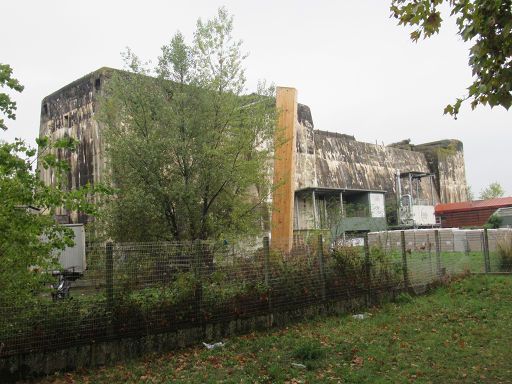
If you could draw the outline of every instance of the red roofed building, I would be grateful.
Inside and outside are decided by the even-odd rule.
[[[484,225],[492,214],[499,208],[506,207],[512,207],[512,197],[504,197],[485,200],[480,200],[461,202],[457,203],[439,204],[435,206],[435,212],[436,218],[443,228],[472,227],[480,227]]]

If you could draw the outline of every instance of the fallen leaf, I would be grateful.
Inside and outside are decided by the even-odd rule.
[[[352,360],[352,365],[354,366],[361,367],[363,365],[364,361],[364,359],[363,358],[359,356],[355,356]]]

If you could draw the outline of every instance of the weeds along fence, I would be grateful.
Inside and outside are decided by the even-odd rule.
[[[214,325],[228,327],[245,319],[264,318],[270,326],[274,317],[281,313],[294,313],[301,316],[307,308],[332,305],[354,301],[369,304],[377,301],[384,295],[393,295],[406,290],[424,291],[430,284],[468,271],[481,272],[507,271],[512,269],[512,231],[459,232],[417,230],[370,233],[361,238],[344,238],[332,243],[323,240],[321,235],[309,238],[295,237],[291,251],[283,253],[284,242],[276,239],[235,246],[230,244],[207,242],[175,243],[89,244],[86,252],[88,267],[83,276],[69,283],[69,292],[56,300],[52,298],[51,289],[27,301],[0,309],[0,358],[18,355],[61,350],[66,348],[128,338],[162,334],[191,328],[202,329]]]

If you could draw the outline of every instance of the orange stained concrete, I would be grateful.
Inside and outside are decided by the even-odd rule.
[[[272,248],[280,249],[285,252],[290,252],[292,245],[293,229],[294,190],[295,168],[296,124],[297,118],[297,92],[295,88],[282,87],[278,87],[276,94],[276,107],[279,114],[275,138],[274,178],[273,179],[274,186],[277,186],[273,194],[271,242]]]

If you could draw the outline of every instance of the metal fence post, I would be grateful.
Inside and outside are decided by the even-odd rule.
[[[269,236],[268,238],[267,236],[263,238],[263,246],[264,266],[264,275],[265,283],[268,287],[269,283],[269,257],[270,253],[269,244]]]
[[[106,294],[107,304],[109,309],[111,309],[113,305],[113,243],[109,241],[106,245],[105,272]]]
[[[483,230],[480,234],[480,241],[482,260],[483,258],[484,273],[486,272],[487,264],[486,266],[485,249],[484,251],[485,247],[484,244],[485,240],[484,239],[484,235]]]
[[[402,264],[404,283],[406,290],[408,290],[410,286],[408,271],[407,258],[407,253],[405,239],[405,231],[401,230],[401,240],[402,260]]]
[[[113,242],[107,242],[105,248],[105,270],[106,302],[107,307],[106,311],[108,319],[107,333],[109,337],[113,334],[112,325],[112,310],[114,305],[113,290]]]
[[[265,236],[263,239],[263,246],[264,268],[264,274],[265,284],[267,288],[268,298],[267,296],[268,304],[269,317],[268,322],[269,326],[272,326],[273,322],[272,304],[271,295],[270,271],[270,256],[269,237]]]
[[[322,234],[318,234],[318,247],[317,254],[318,252],[319,271],[320,275],[321,291],[322,301],[325,301],[326,297],[326,290],[325,273],[324,264],[323,243],[323,238]]]
[[[464,253],[466,257],[469,257],[470,251],[469,240],[468,242],[467,232],[465,232],[464,245]]]
[[[435,233],[435,241],[436,257],[437,275],[439,279],[442,275],[441,270],[442,272],[441,257],[441,245],[439,231],[435,229],[434,235]]]
[[[367,305],[370,305],[372,301],[372,294],[371,290],[372,286],[371,277],[371,266],[370,253],[369,244],[368,233],[364,233],[364,242],[365,264],[365,279],[367,294]]]
[[[427,247],[429,258],[430,276],[431,279],[433,274],[432,253],[432,245],[430,240],[430,236],[427,232]]]
[[[489,247],[488,232],[487,228],[484,228],[483,239],[484,262],[485,268],[485,273],[487,273],[491,272],[490,262]]]
[[[195,315],[197,324],[202,324],[202,314],[201,316],[203,290],[202,283],[202,249],[202,245],[200,240],[196,240],[193,244],[193,270],[195,279],[194,294]]]

